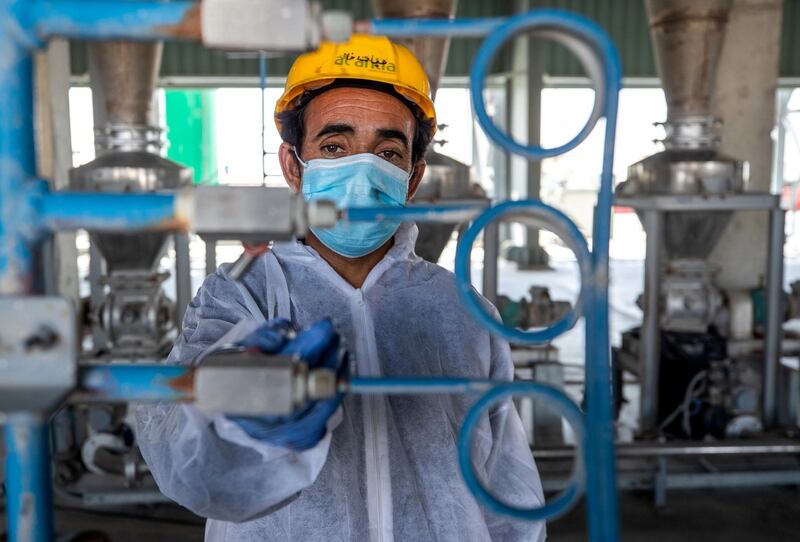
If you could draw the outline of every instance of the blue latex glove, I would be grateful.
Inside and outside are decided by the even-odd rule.
[[[340,378],[346,378],[348,369],[348,354],[340,350],[340,339],[329,319],[321,320],[304,330],[296,331],[293,325],[285,319],[275,319],[267,322],[238,344],[265,353],[284,355],[297,355],[307,363],[310,369],[325,367],[333,369]],[[312,448],[325,436],[327,419],[335,412],[341,403],[344,394],[340,393],[335,398],[319,401],[310,401],[306,408],[289,416],[240,417],[228,417],[241,427],[251,437],[271,444],[300,451]]]

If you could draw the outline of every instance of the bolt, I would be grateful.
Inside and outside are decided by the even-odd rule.
[[[41,325],[34,334],[25,339],[24,344],[25,351],[36,349],[48,350],[54,347],[59,341],[59,336],[55,330],[46,325]]]

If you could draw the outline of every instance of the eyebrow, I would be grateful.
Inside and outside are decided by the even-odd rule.
[[[315,139],[318,139],[323,136],[330,134],[341,134],[345,133],[354,134],[355,130],[353,126],[347,124],[341,123],[336,123],[334,124],[329,124],[325,126],[316,134]]]
[[[387,129],[378,129],[377,131],[379,135],[383,138],[390,139],[397,139],[407,147],[408,147],[409,143],[408,139],[404,132],[394,129]]]

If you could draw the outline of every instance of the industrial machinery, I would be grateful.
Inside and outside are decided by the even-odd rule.
[[[556,10],[533,11],[505,19],[447,20],[376,19],[353,24],[347,14],[322,12],[315,4],[290,0],[233,0],[116,2],[112,0],[35,0],[3,4],[0,17],[19,32],[0,34],[6,65],[0,76],[0,148],[5,156],[0,168],[0,196],[9,212],[0,216],[0,339],[5,346],[0,371],[0,405],[6,439],[6,498],[10,540],[52,540],[52,494],[48,418],[64,402],[115,404],[149,401],[193,401],[202,411],[274,416],[291,412],[311,399],[331,397],[334,393],[476,393],[480,396],[465,418],[458,440],[459,459],[465,484],[488,510],[526,520],[542,520],[561,515],[581,497],[585,485],[591,538],[599,540],[618,539],[613,435],[611,413],[607,286],[613,150],[621,69],[615,48],[603,30],[584,18]],[[353,30],[397,37],[487,36],[473,64],[471,93],[476,117],[492,142],[534,161],[566,152],[584,141],[600,117],[605,117],[603,166],[591,249],[575,224],[563,213],[538,201],[510,201],[486,208],[486,202],[366,208],[335,209],[331,202],[307,203],[287,189],[259,187],[195,187],[149,191],[158,186],[180,186],[183,174],[152,156],[146,164],[172,172],[142,185],[138,162],[110,160],[115,150],[99,156],[93,167],[73,173],[71,191],[54,191],[34,177],[32,49],[57,36],[105,40],[197,40],[210,47],[282,52],[314,49],[322,38],[342,41]],[[387,218],[451,224],[474,219],[458,246],[455,275],[461,300],[478,323],[498,335],[522,345],[547,343],[585,318],[587,388],[583,411],[559,389],[537,383],[449,378],[351,378],[339,381],[324,372],[309,371],[303,360],[241,356],[223,363],[191,366],[150,363],[87,363],[80,357],[77,313],[64,298],[39,296],[32,288],[37,271],[33,255],[38,240],[60,230],[89,230],[102,254],[114,264],[108,272],[134,269],[137,282],[150,272],[164,239],[151,238],[135,267],[120,266],[106,235],[186,231],[263,243],[305,235],[309,227],[330,228],[337,220],[374,221]],[[509,38],[527,30],[558,41],[580,57],[598,90],[594,113],[584,128],[567,144],[550,149],[520,144],[499,130],[487,113],[482,91],[491,60]],[[553,231],[575,252],[580,270],[581,293],[574,307],[545,329],[525,331],[498,322],[472,289],[469,268],[471,247],[484,229],[499,220],[514,220]],[[577,452],[565,488],[540,508],[520,508],[496,499],[476,474],[471,456],[473,431],[489,407],[516,394],[545,398],[573,427]],[[147,295],[136,301],[116,283],[109,293],[126,300],[111,299],[109,313],[127,306],[130,316],[98,320],[108,348],[126,356],[158,346],[159,330],[138,328],[151,342],[128,342],[126,324],[146,322],[132,307],[166,307]],[[101,471],[114,464],[135,477],[136,461],[93,461]],[[120,190],[119,163],[125,164],[129,191]],[[104,427],[110,418],[97,410],[92,423]],[[135,129],[110,134],[129,138]],[[97,442],[113,452],[115,443]]]
[[[130,362],[162,362],[175,340],[190,290],[188,242],[185,233],[154,232],[124,233],[95,231],[90,234],[92,262],[89,276],[91,295],[84,302],[84,328],[91,340],[82,341],[81,358],[87,364]],[[70,188],[78,192],[103,193],[140,193],[175,192],[191,185],[192,171],[163,157],[164,141],[161,128],[153,124],[154,91],[161,60],[162,43],[110,41],[90,44],[90,55],[94,65],[92,86],[95,100],[95,146],[97,158],[72,170]],[[56,481],[60,489],[87,502],[141,501],[164,500],[151,480],[141,488],[148,470],[139,453],[127,405],[71,405],[54,417],[53,428]],[[168,296],[162,286],[169,274],[158,269],[170,237],[175,241],[176,296]],[[119,491],[137,487],[136,493]]]
[[[155,85],[160,65],[162,43],[99,42],[89,47],[94,61],[93,82],[95,99],[103,104],[101,118],[95,119],[95,143],[97,158],[71,171],[71,188],[77,191],[123,193],[139,193],[181,189],[191,184],[192,171],[160,155],[164,145],[161,128],[151,125]],[[90,278],[94,293],[88,311],[93,340],[93,353],[115,359],[159,360],[164,356],[173,341],[187,299],[183,295],[174,305],[163,290],[162,283],[169,277],[157,269],[167,243],[168,233],[159,232],[132,234],[92,232],[93,255],[103,260],[105,273]],[[179,265],[183,273],[176,277],[179,292],[189,288],[188,265]],[[176,242],[178,261],[186,259],[185,248],[188,244]]]
[[[781,326],[788,316],[782,286],[783,215],[777,195],[747,191],[747,164],[720,152],[718,130],[722,120],[711,116],[711,98],[731,0],[678,1],[648,0],[647,4],[657,64],[667,100],[668,112],[665,128],[664,150],[629,167],[627,180],[616,187],[616,205],[634,208],[647,233],[644,293],[639,303],[644,312],[644,324],[623,334],[622,346],[614,351],[616,366],[637,376],[640,383],[640,439],[663,435],[675,438],[736,437],[759,434],[778,425],[778,375],[781,352],[791,352],[793,345],[784,341]],[[756,211],[770,214],[769,251],[765,284],[751,290],[722,289],[715,278],[717,271],[708,258],[734,212]]]

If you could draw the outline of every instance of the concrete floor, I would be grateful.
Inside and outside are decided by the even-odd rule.
[[[621,494],[622,540],[652,542],[690,541],[694,542],[795,541],[800,540],[800,493],[795,489],[758,489],[745,490],[669,491],[667,507],[658,511],[653,508],[651,494],[647,492]],[[57,524],[61,542],[137,542],[155,540],[162,542],[179,542],[203,541],[203,526],[189,515],[161,508],[162,519],[136,519],[132,514],[118,515],[101,512],[95,513],[62,509],[57,511]],[[549,540],[559,542],[587,541],[584,506],[580,505],[566,516],[548,526]],[[66,536],[89,530],[104,533],[106,537],[86,536],[79,538]]]
[[[626,492],[620,496],[622,541],[663,542],[688,541],[696,542],[795,541],[800,540],[800,495],[796,489],[762,489],[753,490],[723,490],[669,491],[667,505],[663,510],[653,509],[651,492]],[[587,541],[585,526],[585,507],[581,505],[564,517],[548,525],[549,540],[559,542]]]

